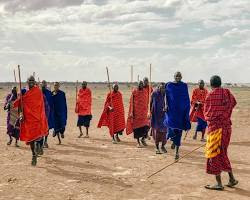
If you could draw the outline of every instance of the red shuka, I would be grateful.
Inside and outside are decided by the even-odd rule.
[[[219,175],[223,171],[229,172],[232,170],[230,162],[227,154],[227,150],[229,145],[232,131],[231,126],[232,125],[231,120],[231,116],[233,109],[237,103],[234,97],[228,89],[217,88],[208,94],[205,102],[204,111],[205,118],[208,123],[208,135],[215,130],[222,128],[222,132],[221,145],[220,153],[215,157],[207,159],[207,174]]]
[[[89,88],[83,89],[82,88],[79,90],[76,106],[75,111],[78,115],[83,116],[87,115],[91,115],[92,98],[92,94],[90,89]]]
[[[197,122],[197,118],[200,118],[205,121],[204,112],[204,106],[205,100],[207,96],[208,92],[208,90],[204,88],[202,91],[200,88],[195,88],[192,93],[191,106],[192,107],[191,109],[190,120],[193,122]],[[196,103],[199,101],[201,104],[197,111],[196,104]]]
[[[124,130],[125,128],[125,119],[124,106],[123,102],[122,93],[118,91],[117,93],[113,92],[108,94],[105,102],[104,109],[98,124],[98,128],[100,128],[103,126],[107,126],[109,129],[110,135],[113,136],[114,134]],[[109,107],[113,107],[113,111],[110,111]],[[111,102],[111,98],[112,96],[112,100]]]
[[[131,96],[130,99],[130,103],[128,116],[127,121],[126,132],[127,134],[131,134],[132,133],[134,129],[139,128],[145,126],[149,126],[148,111],[148,93],[144,91],[147,91],[145,90],[139,90],[137,89],[133,91]]]
[[[37,86],[34,86],[34,87],[27,91],[22,97],[23,109],[24,121],[20,123],[20,139],[21,141],[25,141],[27,143],[34,141],[37,139],[47,135],[48,133],[48,125],[46,116],[45,111],[44,100],[42,92]],[[18,99],[14,104],[15,108],[16,107],[20,105],[20,99]]]

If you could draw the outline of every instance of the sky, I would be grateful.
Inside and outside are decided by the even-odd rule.
[[[134,80],[137,80],[137,74],[141,77],[148,76],[150,63],[152,63],[152,81],[169,81],[173,79],[173,75],[177,70],[182,72],[184,81],[197,82],[200,78],[209,81],[211,75],[219,74],[224,82],[250,83],[250,0],[52,0],[0,0],[0,82],[14,80],[13,71],[17,65],[21,65],[22,79],[26,79],[33,71],[40,80],[57,81],[103,81],[107,80],[105,66],[109,67],[111,81],[130,81],[130,66],[134,65]]]

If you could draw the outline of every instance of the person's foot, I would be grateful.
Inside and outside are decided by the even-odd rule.
[[[117,144],[117,141],[116,140],[112,140],[113,145],[114,144]]]
[[[48,143],[46,141],[44,144],[44,148],[49,148]]]
[[[84,138],[89,138],[89,135],[85,135]]]
[[[206,185],[205,188],[209,190],[214,190],[223,191],[224,189],[225,188],[221,185],[215,184],[217,185]]]
[[[32,166],[36,166],[37,164],[37,157],[38,156],[34,155],[33,154],[31,164]]]
[[[63,138],[65,137],[63,133],[61,133],[61,138],[65,139]]]
[[[228,184],[225,186],[232,188],[238,184],[240,182],[238,181],[234,179],[235,180],[230,180]]]
[[[54,131],[52,136],[55,137],[56,137],[57,133],[55,132]]]
[[[143,146],[148,146],[144,138],[140,140],[142,141],[141,142]]]
[[[83,136],[83,133],[79,133],[81,134],[77,137],[80,138]]]
[[[137,148],[143,148],[143,145],[139,144],[137,144]]]
[[[175,161],[178,161],[179,159],[179,154],[176,154],[175,157]]]
[[[8,146],[12,144],[12,140],[10,140],[7,144]]]
[[[15,147],[18,147],[16,148],[20,147],[17,142],[16,144],[15,142]]]
[[[167,153],[167,149],[163,146],[162,145],[161,149],[163,153]]]
[[[173,143],[172,142],[171,149],[175,149],[175,144]]]
[[[197,139],[197,135],[194,135],[193,138],[193,140],[196,140]]]
[[[44,153],[43,148],[41,146],[39,149],[38,155],[42,156]]]
[[[156,154],[161,154],[160,150],[156,148]]]
[[[147,139],[150,140],[151,140],[151,137],[148,135]]]
[[[203,142],[206,142],[206,139],[203,138],[199,141]]]
[[[116,135],[116,140],[117,142],[121,142],[120,137],[119,139],[118,135]]]

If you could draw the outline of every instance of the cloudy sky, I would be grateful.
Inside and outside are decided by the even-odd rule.
[[[130,65],[134,66],[135,80],[137,75],[147,76],[149,72],[149,64],[152,63],[153,69],[153,81],[166,81],[171,80],[175,71],[180,70],[183,74],[185,81],[196,81],[201,78],[207,80],[214,74],[220,74],[225,82],[250,82],[250,0],[0,0],[0,81],[13,81],[13,68],[19,63],[22,67],[22,75],[25,80],[34,70],[40,79],[73,81],[77,80],[100,81],[106,80],[105,66],[109,66],[112,81],[128,81],[130,77]]]

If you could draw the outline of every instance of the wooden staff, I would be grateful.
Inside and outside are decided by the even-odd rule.
[[[14,75],[14,80],[16,84],[17,82],[16,75],[15,68],[13,71]]]
[[[148,175],[148,179],[159,173],[169,167],[173,165],[178,162],[184,158],[188,156],[202,147],[204,147],[206,144],[207,143],[203,144],[202,145],[198,147],[186,154],[181,157],[177,160],[173,162],[159,170],[149,176]]]
[[[150,64],[149,80],[149,84],[148,99],[148,103],[149,113],[151,110],[150,109],[151,95],[151,91],[152,83],[151,85],[152,79],[152,64]]]
[[[133,83],[133,65],[131,65],[131,83]]]
[[[77,79],[75,87],[76,93],[76,98],[75,96],[76,102],[77,104],[78,92],[78,81]]]
[[[22,91],[22,87],[21,74],[20,65],[18,65],[18,71],[19,83],[20,97],[20,108],[22,115],[23,113],[23,104]]]
[[[108,67],[106,67],[107,74],[108,82],[109,89],[110,93],[111,97],[110,95],[111,99],[111,108],[113,106],[112,93],[111,84],[110,83],[110,79]]]

